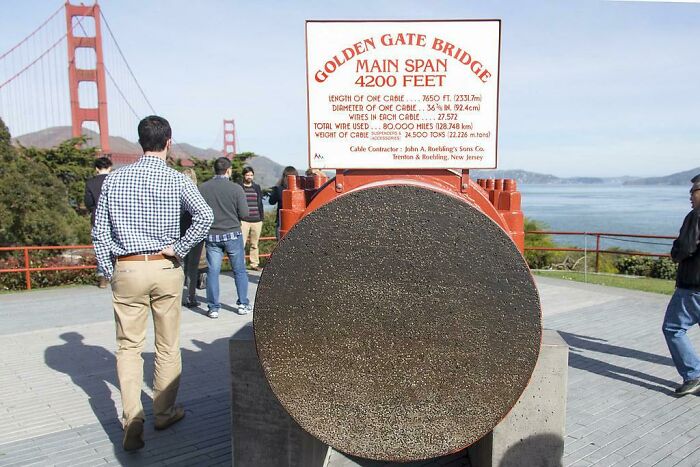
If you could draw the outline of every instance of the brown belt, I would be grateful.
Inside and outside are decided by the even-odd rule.
[[[167,257],[162,254],[152,254],[148,255],[133,255],[119,256],[117,261],[150,261],[168,259]]]

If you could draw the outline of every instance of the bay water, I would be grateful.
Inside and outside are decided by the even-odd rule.
[[[519,189],[522,194],[522,209],[526,217],[547,223],[548,230],[564,231],[601,232],[676,236],[684,218],[691,208],[689,200],[689,185],[673,186],[632,186],[605,184],[552,185],[520,184]],[[653,239],[613,239],[603,238],[601,242],[601,248],[619,247],[620,249],[667,253],[673,240]],[[595,236],[555,236],[556,242],[584,247],[595,248]]]
[[[689,185],[675,186],[631,186],[607,184],[519,184],[518,188],[522,194],[522,209],[526,217],[543,222],[553,231],[600,232],[676,236],[685,216],[691,209],[689,199]],[[616,239],[602,238],[600,248],[618,247],[622,249],[660,253],[668,253],[673,240],[655,239],[636,239],[628,238]],[[595,248],[595,236],[567,236],[553,237],[559,243],[581,247]],[[265,210],[275,210],[277,206],[270,206],[265,200]]]

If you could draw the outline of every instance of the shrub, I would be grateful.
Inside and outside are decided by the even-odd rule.
[[[672,280],[676,279],[677,268],[677,264],[673,262],[670,258],[667,257],[657,258],[652,267],[652,277],[663,279]]]
[[[556,261],[558,255],[552,251],[526,251],[524,256],[528,264],[531,269],[540,269],[548,267]],[[557,245],[553,240],[551,235],[541,234],[525,234],[525,247],[556,247]],[[542,231],[546,230],[550,227],[542,222],[531,219],[525,218],[524,227],[524,231]]]
[[[675,278],[677,269],[677,265],[669,258],[664,257],[658,258],[643,256],[630,256],[619,258],[616,264],[617,268],[622,274],[639,276],[643,276],[671,280]]]

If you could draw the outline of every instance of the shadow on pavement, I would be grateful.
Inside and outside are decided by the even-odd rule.
[[[117,409],[112,399],[112,394],[109,385],[118,388],[116,373],[116,359],[112,353],[100,346],[85,345],[83,342],[84,336],[76,332],[67,332],[58,336],[65,341],[65,344],[48,347],[45,351],[45,363],[54,370],[69,375],[73,383],[80,388],[87,394],[91,408],[106,434],[114,446],[114,455],[122,465],[133,462],[135,455],[122,451],[123,432],[121,422],[121,414],[117,414]],[[142,404],[146,407],[151,406],[151,398],[142,392]]]
[[[118,390],[115,396],[119,398],[115,356],[104,347],[84,344],[84,336],[76,332],[69,332],[59,335],[66,343],[49,347],[45,350],[45,362],[52,370],[67,374],[75,385],[81,388],[88,397],[91,409],[113,446],[114,458],[122,465],[151,465],[180,454],[177,449],[186,450],[191,446],[216,444],[220,456],[230,456],[230,450],[226,453],[226,447],[230,447],[230,413],[227,390],[216,381],[226,380],[219,373],[228,371],[228,338],[219,338],[210,343],[197,340],[191,340],[197,346],[196,350],[182,349],[183,372],[177,401],[185,399],[186,416],[184,421],[164,431],[155,431],[151,398],[142,390],[141,399],[146,416],[144,436],[146,445],[144,449],[130,453],[122,450],[123,432],[119,414],[113,400],[111,385]],[[153,389],[154,352],[143,352],[145,385]],[[208,427],[215,430],[217,439],[212,439],[211,431],[199,426],[206,421]],[[212,381],[202,381],[202,374],[212,375]],[[199,458],[193,465],[203,461]]]
[[[597,338],[559,331],[560,334],[570,347],[569,366],[575,368],[583,370],[666,394],[673,395],[673,391],[669,389],[677,386],[676,382],[650,375],[633,369],[627,368],[583,355],[580,351],[591,351],[635,359],[661,365],[673,366],[671,358],[633,349],[610,344],[605,340]]]
[[[562,460],[564,449],[564,441],[562,437],[554,434],[545,434],[527,437],[508,449],[499,463],[497,467],[518,467],[528,465],[532,466],[551,467],[558,467],[562,465]]]

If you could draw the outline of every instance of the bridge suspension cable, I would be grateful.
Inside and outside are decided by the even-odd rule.
[[[110,27],[108,22],[102,12],[100,12],[100,15],[103,20],[106,27],[114,43],[130,74],[144,99],[154,114],[156,113],[155,109],[146,95],[141,86],[126,58],[124,55],[120,46]]]
[[[0,56],[0,60],[4,59],[8,55],[18,48],[32,37],[51,21],[58,13],[62,11],[63,7],[64,6],[60,6],[52,15],[33,31],[18,43]]]
[[[59,13],[64,9],[62,4],[37,27],[18,42],[0,55],[0,116],[10,129],[11,133],[15,137],[48,127],[64,125],[71,121],[67,99],[59,100],[58,95],[67,96],[67,76],[56,73],[54,64],[62,51],[65,58],[66,37],[65,24],[61,22]]]
[[[75,15],[66,26],[65,18],[58,14],[65,10],[62,5],[30,33],[0,55],[0,116],[10,129],[12,135],[24,144],[36,145],[54,144],[70,136],[71,113],[69,80],[66,71],[66,58],[68,54],[68,37],[95,37],[95,31],[90,31],[98,17],[86,15]],[[157,113],[122,49],[105,15],[100,10],[99,18],[109,34],[103,35],[103,41],[109,43],[102,46],[103,67],[108,81],[106,88],[109,119],[109,131],[112,136],[121,136],[130,141],[134,141],[136,125],[143,116]],[[98,97],[94,82],[80,82],[78,86],[78,101],[81,109],[98,107]],[[96,68],[96,58],[93,49],[78,47],[72,56],[74,61],[71,65],[80,70],[91,70]],[[55,127],[63,127],[48,138],[32,136],[33,132]],[[99,132],[99,125],[95,122],[86,121],[83,128]],[[131,147],[115,151],[140,151],[131,143]],[[178,143],[174,142],[178,152],[186,153]]]

